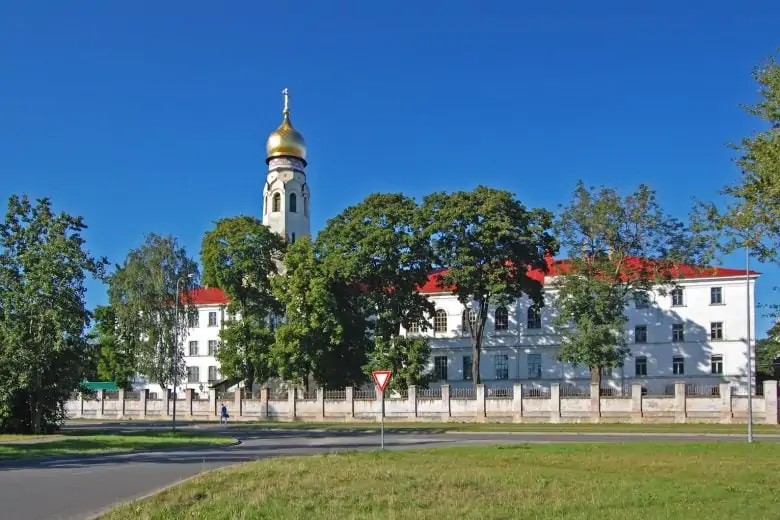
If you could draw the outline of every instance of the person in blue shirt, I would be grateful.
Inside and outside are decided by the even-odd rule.
[[[224,402],[221,404],[220,415],[220,423],[222,423],[227,424],[229,416],[228,412],[227,407]]]

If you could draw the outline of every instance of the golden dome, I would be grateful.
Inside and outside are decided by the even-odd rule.
[[[289,94],[287,89],[284,89],[284,103],[283,120],[281,124],[275,131],[271,133],[267,141],[266,147],[267,151],[267,162],[273,158],[285,156],[294,157],[306,162],[306,147],[303,135],[293,127],[290,120],[289,101]]]

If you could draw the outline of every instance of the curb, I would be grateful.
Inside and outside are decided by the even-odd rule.
[[[96,520],[117,508],[125,506],[145,500],[174,487],[181,485],[207,474],[246,463],[244,462],[237,462],[237,463],[224,466],[196,474],[169,484],[140,496],[131,499],[116,503],[95,513],[91,514],[84,519],[86,520]],[[242,444],[241,440],[234,438],[235,442],[229,445],[219,446],[219,448],[231,448]]]
[[[683,431],[675,433],[667,432],[660,432],[656,433],[652,432],[604,432],[594,431],[590,432],[580,431],[567,432],[563,431],[485,431],[481,432],[477,431],[447,431],[446,434],[455,435],[526,435],[541,436],[545,435],[550,436],[592,436],[615,437],[726,437],[733,437],[737,438],[746,436],[746,434],[738,433],[687,432]],[[780,434],[765,434],[755,433],[753,437],[760,438],[780,438]]]

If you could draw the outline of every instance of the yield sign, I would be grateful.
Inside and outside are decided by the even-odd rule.
[[[379,371],[373,371],[372,375],[376,385],[379,389],[383,393],[391,377],[391,371],[387,370],[381,370]]]

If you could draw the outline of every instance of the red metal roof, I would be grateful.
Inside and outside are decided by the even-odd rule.
[[[701,268],[689,265],[683,265],[672,270],[675,278],[682,279],[722,278],[744,276],[746,270],[716,267]],[[227,304],[230,300],[220,288],[201,287],[193,290],[190,295],[194,305],[214,305]],[[426,283],[420,288],[420,292],[424,294],[451,292],[453,287],[440,287],[438,280],[447,270],[443,269],[438,269],[431,272]],[[567,259],[555,260],[549,257],[549,271],[546,276],[553,276],[566,270]],[[545,281],[545,273],[539,269],[533,269],[528,272],[529,277],[541,283]],[[750,270],[750,275],[754,276],[762,273]],[[640,264],[637,258],[634,263]]]

